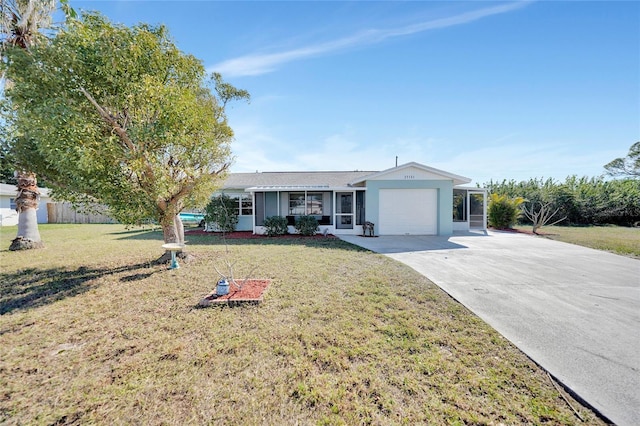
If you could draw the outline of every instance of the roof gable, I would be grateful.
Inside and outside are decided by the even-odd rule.
[[[410,162],[405,164],[353,180],[350,184],[355,185],[366,181],[375,180],[451,180],[455,186],[471,182],[471,179],[431,167],[414,162]]]

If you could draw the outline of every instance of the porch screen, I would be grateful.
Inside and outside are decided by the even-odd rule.
[[[453,218],[454,222],[467,222],[467,190],[453,189]]]

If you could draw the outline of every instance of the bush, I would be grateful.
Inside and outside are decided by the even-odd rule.
[[[605,180],[602,176],[593,178],[586,177],[568,176],[564,182],[557,182],[552,179],[534,179],[519,182],[513,181],[492,182],[483,184],[492,193],[502,194],[511,197],[523,197],[530,203],[538,203],[549,204],[554,210],[559,208],[558,217],[566,216],[568,224],[578,225],[597,224],[616,224],[629,226],[640,220],[640,179],[621,179]],[[525,217],[520,217],[519,222],[524,223],[532,223]]]
[[[288,223],[286,218],[281,216],[273,216],[265,218],[264,225],[265,230],[267,236],[273,236],[284,235],[288,233]]]
[[[495,194],[491,194],[488,210],[488,219],[489,225],[497,229],[510,228],[515,224],[522,211],[518,208],[524,201],[523,197],[509,198],[505,195],[500,195],[493,193]]]
[[[296,221],[295,228],[298,233],[302,235],[309,236],[313,236],[319,229],[319,225],[317,219],[313,216],[300,216]]]
[[[206,206],[204,219],[206,223],[213,224],[218,231],[225,232],[231,232],[235,231],[238,221],[238,200],[230,198],[229,196],[223,194],[212,198],[208,205]]]

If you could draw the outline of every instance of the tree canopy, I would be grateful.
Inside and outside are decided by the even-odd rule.
[[[625,176],[635,178],[640,177],[640,140],[630,147],[627,157],[615,159],[604,166],[610,176]]]
[[[56,0],[2,0],[0,7],[0,56],[4,62],[6,49],[17,47],[28,49],[38,41],[45,39],[42,31],[52,26],[52,17],[56,4]],[[0,114],[0,182],[14,184],[18,182],[14,176],[15,166],[11,151],[11,140],[12,130],[2,118],[5,114]],[[0,87],[0,97],[4,97],[4,87]],[[0,67],[0,76],[3,76],[2,71]]]
[[[565,217],[567,224],[581,225],[600,224],[615,224],[628,226],[640,222],[640,179],[623,179],[607,180],[602,177],[591,178],[585,177],[569,176],[563,183],[552,179],[533,179],[518,182],[514,180],[498,182],[490,182],[483,185],[493,193],[504,194],[510,197],[522,197],[526,199],[526,206],[530,208],[534,204],[545,205],[553,211],[557,211],[557,217]],[[526,217],[521,217],[520,222],[529,224]]]
[[[163,226],[166,241],[174,240],[170,229],[176,215],[184,208],[204,206],[232,161],[230,144],[234,135],[226,119],[225,106],[230,99],[248,99],[249,94],[226,83],[217,74],[207,81],[205,67],[198,59],[179,50],[171,40],[166,27],[141,24],[131,27],[113,24],[97,13],[90,12],[68,21],[67,26],[46,42],[33,46],[27,55],[22,49],[7,49],[6,75],[14,84],[5,91],[9,104],[7,121],[15,130],[11,148],[18,165],[42,175],[59,197],[79,203],[84,201],[106,203],[112,216],[124,223],[135,224],[147,220],[156,220]]]

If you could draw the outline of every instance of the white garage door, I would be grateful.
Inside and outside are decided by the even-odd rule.
[[[381,189],[379,195],[379,234],[384,235],[403,235],[407,234],[420,235],[437,235],[437,189]]]

